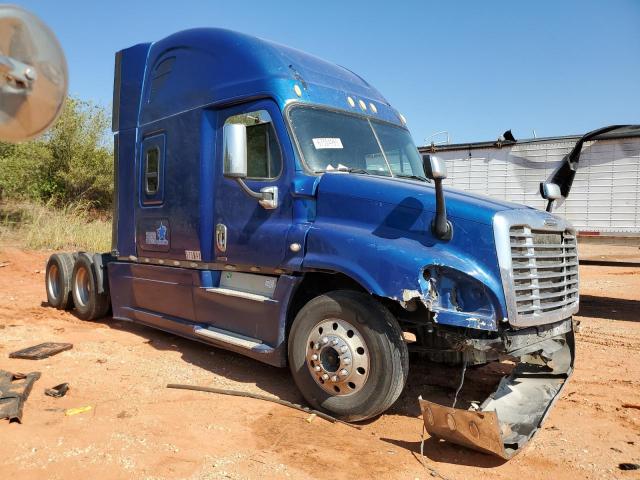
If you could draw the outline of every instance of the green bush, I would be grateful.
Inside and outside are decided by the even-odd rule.
[[[109,116],[105,109],[92,103],[69,97],[59,119],[45,135],[38,139],[20,144],[0,143],[0,193],[8,198],[36,200],[60,206],[79,201],[100,209],[107,209],[111,206],[113,191],[113,156],[109,131]]]

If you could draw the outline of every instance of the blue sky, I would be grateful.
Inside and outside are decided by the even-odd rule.
[[[612,123],[640,123],[640,0],[502,1],[331,1],[314,2],[292,1],[164,1],[143,2],[111,0],[102,2],[40,0],[19,3],[39,16],[58,34],[69,63],[71,93],[110,107],[113,75],[113,52],[139,42],[156,40],[181,29],[203,26],[215,26],[233,29],[290,45],[352,69],[378,88],[407,119],[417,144],[422,144],[425,137],[437,131],[448,130],[454,143],[495,139],[509,127],[517,138],[529,138],[534,128],[539,137],[579,133]]]

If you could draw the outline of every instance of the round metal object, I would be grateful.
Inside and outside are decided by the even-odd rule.
[[[369,350],[362,335],[358,329],[349,322],[341,319],[324,319],[311,330],[307,342],[307,365],[312,376],[321,388],[332,395],[344,396],[352,394],[362,389],[366,382],[369,374],[370,364]]]
[[[91,295],[91,285],[89,276],[89,272],[84,268],[79,268],[74,278],[73,287],[75,296],[74,298],[80,305],[82,307],[86,306],[89,303]]]
[[[53,261],[47,273],[46,284],[49,294],[53,298],[58,299],[60,295],[61,291],[60,280],[60,275],[58,267]]]
[[[0,8],[0,139],[4,141],[17,142],[34,138],[49,128],[59,115],[67,95],[68,79],[66,59],[58,41],[52,31],[34,15],[19,7],[3,4]]]

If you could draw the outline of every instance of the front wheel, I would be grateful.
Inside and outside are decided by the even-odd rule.
[[[314,408],[327,411],[341,419],[349,421],[363,420],[382,413],[394,403],[402,391],[408,374],[408,353],[399,325],[391,313],[371,296],[363,293],[351,291],[334,291],[316,297],[301,309],[294,321],[289,335],[288,350],[290,368],[296,384],[305,398]]]

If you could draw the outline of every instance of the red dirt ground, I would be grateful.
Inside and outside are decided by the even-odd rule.
[[[577,335],[577,360],[575,373],[543,428],[522,454],[508,462],[433,439],[425,440],[425,467],[418,461],[422,426],[417,403],[418,395],[449,401],[459,374],[457,368],[447,370],[433,364],[413,365],[407,389],[391,410],[358,430],[316,418],[309,423],[307,414],[262,401],[164,388],[167,383],[190,383],[262,393],[297,402],[302,401],[286,369],[278,369],[220,350],[141,326],[106,319],[98,322],[83,322],[70,313],[46,307],[44,287],[44,266],[48,253],[0,247],[0,369],[16,372],[42,371],[25,406],[23,424],[0,422],[0,470],[3,478],[85,479],[90,478],[184,478],[203,479],[226,478],[388,478],[509,479],[640,478],[640,471],[619,471],[619,462],[640,463],[640,410],[622,404],[640,404],[640,267],[581,266],[581,330]],[[73,342],[75,348],[41,361],[8,359],[9,352],[45,341]],[[469,400],[482,378],[499,379],[498,368],[470,369],[462,396]],[[68,381],[72,387],[65,397],[57,399],[43,395],[44,388]],[[92,405],[90,412],[65,417],[64,409]]]

